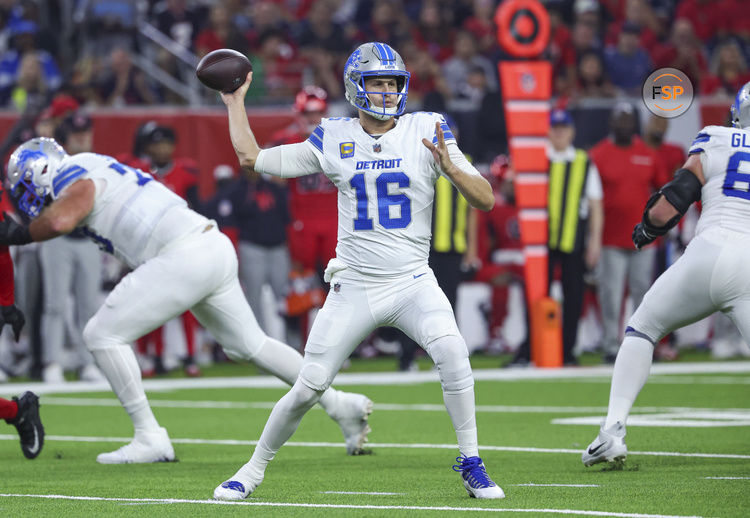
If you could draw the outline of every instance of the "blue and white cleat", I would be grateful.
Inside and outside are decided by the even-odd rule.
[[[453,466],[453,470],[461,473],[464,485],[470,497],[484,499],[500,499],[505,497],[503,490],[492,481],[488,475],[481,458],[477,456],[469,457],[462,455],[456,458],[457,464]]]
[[[371,429],[368,423],[369,416],[372,412],[373,408],[373,402],[364,395],[353,393],[339,392],[339,403],[337,408],[331,413],[331,417],[338,423],[344,436],[348,455],[359,455],[366,453],[364,446],[367,441],[367,437]]]
[[[255,488],[255,486],[248,486],[236,480],[227,480],[217,487],[214,491],[213,498],[217,500],[228,501],[237,501],[245,499]]]
[[[595,439],[582,454],[582,462],[587,467],[603,462],[624,462],[627,456],[627,448],[624,440],[626,433],[626,429],[623,423],[617,422],[607,430],[601,429],[599,433]]]

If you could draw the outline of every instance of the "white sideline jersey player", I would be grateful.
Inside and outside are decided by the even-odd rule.
[[[262,481],[267,465],[296,429],[303,415],[329,386],[342,364],[364,337],[379,326],[394,326],[404,331],[426,350],[438,368],[445,402],[455,430],[460,454],[453,469],[461,473],[465,488],[473,498],[503,498],[503,491],[491,480],[478,453],[474,401],[474,385],[466,344],[460,335],[451,306],[428,266],[434,184],[441,173],[450,179],[474,207],[490,210],[495,200],[488,182],[466,161],[442,116],[425,112],[403,115],[407,98],[409,73],[397,51],[382,43],[369,43],[359,46],[347,60],[344,75],[346,97],[358,110],[359,118],[325,118],[305,142],[261,150],[254,139],[244,106],[244,97],[252,80],[252,72],[237,92],[221,95],[227,106],[232,143],[243,168],[282,177],[293,177],[323,171],[338,188],[338,241],[335,258],[330,261],[324,277],[332,285],[324,305],[316,317],[308,339],[301,374],[291,390],[275,405],[250,461],[214,491],[215,499],[240,500],[250,495]]]
[[[70,156],[53,139],[37,138],[24,143],[12,154],[8,168],[10,191],[20,210],[33,219],[27,228],[8,218],[0,224],[0,243],[19,244],[50,239],[79,228],[104,250],[113,254],[133,269],[115,288],[84,329],[84,341],[133,422],[135,433],[133,441],[113,452],[100,454],[96,460],[103,464],[142,463],[175,460],[174,452],[166,430],[159,426],[150,408],[142,385],[140,371],[130,343],[187,310],[191,310],[199,321],[220,343],[229,357],[237,361],[251,361],[289,384],[296,380],[302,361],[301,355],[290,347],[265,335],[259,326],[244,296],[237,277],[237,258],[231,241],[218,230],[216,223],[189,209],[185,201],[146,173],[122,164],[111,157],[92,153],[82,153]],[[364,396],[329,390],[323,396],[320,403],[343,430],[349,454],[360,453],[368,431],[367,419],[373,403]]]
[[[700,131],[689,150],[689,156],[683,168],[677,171],[673,180],[652,196],[647,204],[642,222],[636,225],[633,234],[634,245],[639,248],[664,234],[678,222],[691,203],[701,200],[702,207],[695,238],[691,241],[684,255],[657,279],[628,323],[624,339],[615,362],[607,417],[597,437],[582,454],[582,461],[587,466],[626,459],[627,449],[624,441],[626,420],[638,394],[646,382],[652,361],[653,346],[663,337],[674,330],[703,318],[717,311],[723,311],[737,326],[745,341],[750,341],[750,274],[747,269],[750,255],[750,82],[739,91],[731,108],[733,127],[708,126]]]

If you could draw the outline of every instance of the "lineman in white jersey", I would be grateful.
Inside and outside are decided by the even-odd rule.
[[[431,113],[404,114],[409,75],[399,54],[383,43],[366,43],[355,50],[346,63],[344,74],[346,97],[358,110],[359,118],[324,119],[306,142],[261,150],[251,132],[243,100],[253,78],[250,72],[244,85],[232,94],[221,94],[228,109],[230,136],[242,168],[283,177],[299,176],[323,171],[338,188],[338,245],[324,275],[332,288],[311,329],[299,378],[288,394],[275,405],[250,461],[214,491],[215,499],[238,500],[247,497],[262,482],[267,465],[296,429],[303,415],[319,399],[354,348],[374,329],[382,325],[400,328],[426,350],[438,368],[446,406],[457,436],[460,455],[453,469],[460,472],[469,495],[481,498],[502,498],[504,493],[487,474],[478,453],[472,373],[465,342],[459,334],[453,311],[428,265],[434,184],[441,173],[451,180],[473,207],[489,211],[495,202],[490,185],[463,156],[442,117]]]
[[[652,360],[653,347],[666,334],[720,310],[732,319],[746,341],[750,341],[750,274],[747,269],[750,259],[750,87],[748,82],[738,93],[731,108],[734,128],[709,126],[702,129],[691,146],[688,159],[682,168],[675,173],[674,179],[651,197],[647,204],[642,221],[634,228],[633,239],[637,249],[651,242],[674,226],[693,202],[701,200],[702,210],[694,238],[681,258],[657,279],[628,323],[624,339],[615,362],[607,417],[597,437],[581,455],[585,466],[626,459],[627,449],[624,441],[626,421],[635,399],[647,380]]]
[[[107,464],[159,462],[175,460],[174,452],[166,430],[159,426],[150,408],[142,385],[140,371],[130,343],[187,310],[191,310],[204,327],[221,343],[228,356],[237,361],[251,361],[291,385],[296,380],[302,361],[301,355],[290,347],[265,335],[247,303],[237,278],[237,258],[231,241],[218,230],[216,223],[189,209],[184,200],[142,171],[125,166],[111,157],[90,153],[68,156],[53,139],[37,138],[24,143],[12,154],[8,167],[9,189],[20,209],[33,219],[28,227],[19,225],[8,218],[0,225],[0,244],[18,244],[48,240],[79,228],[105,250],[115,255],[133,269],[116,287],[84,329],[84,341],[135,425],[134,441],[112,452],[100,454],[96,461]],[[320,402],[331,417],[338,421],[344,433],[349,454],[360,453],[368,430],[367,420],[372,404],[365,396],[340,392],[332,389],[324,394]]]

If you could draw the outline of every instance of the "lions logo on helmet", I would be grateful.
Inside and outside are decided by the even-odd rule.
[[[17,148],[10,157],[7,170],[10,195],[17,201],[19,209],[32,218],[37,217],[51,192],[53,187],[53,178],[56,174],[60,164],[68,155],[56,141],[50,138],[35,138],[26,142]]]
[[[750,82],[748,82],[739,90],[731,107],[731,113],[733,126],[739,128],[746,128],[750,127]]]
[[[410,73],[406,69],[402,58],[393,48],[384,43],[370,42],[360,46],[351,54],[346,63],[344,73],[345,98],[356,108],[365,111],[380,120],[386,120],[404,113],[407,99]],[[369,77],[395,77],[397,82],[397,92],[388,93],[367,91],[365,87],[365,79]],[[399,95],[399,101],[395,107],[386,107],[385,99],[387,95]],[[369,96],[383,95],[383,107],[374,106]]]

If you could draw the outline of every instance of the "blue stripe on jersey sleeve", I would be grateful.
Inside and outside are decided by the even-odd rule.
[[[689,150],[688,154],[695,154],[699,153],[704,152],[704,149],[699,147],[691,147]]]
[[[317,126],[307,140],[317,148],[321,152],[323,152],[323,141],[324,131],[321,126]]]
[[[86,173],[85,169],[76,165],[77,166],[72,166],[62,171],[59,176],[56,177],[53,182],[53,191],[55,197],[68,185],[77,178]]]
[[[710,135],[706,133],[699,133],[693,142],[692,146],[693,145],[700,143],[704,143],[709,141],[710,139]]]
[[[455,141],[456,140],[451,130],[447,124],[445,123],[441,123],[441,128],[443,132],[445,141],[451,140]],[[437,141],[437,136],[435,133],[432,140],[433,144],[437,144],[438,140]]]

